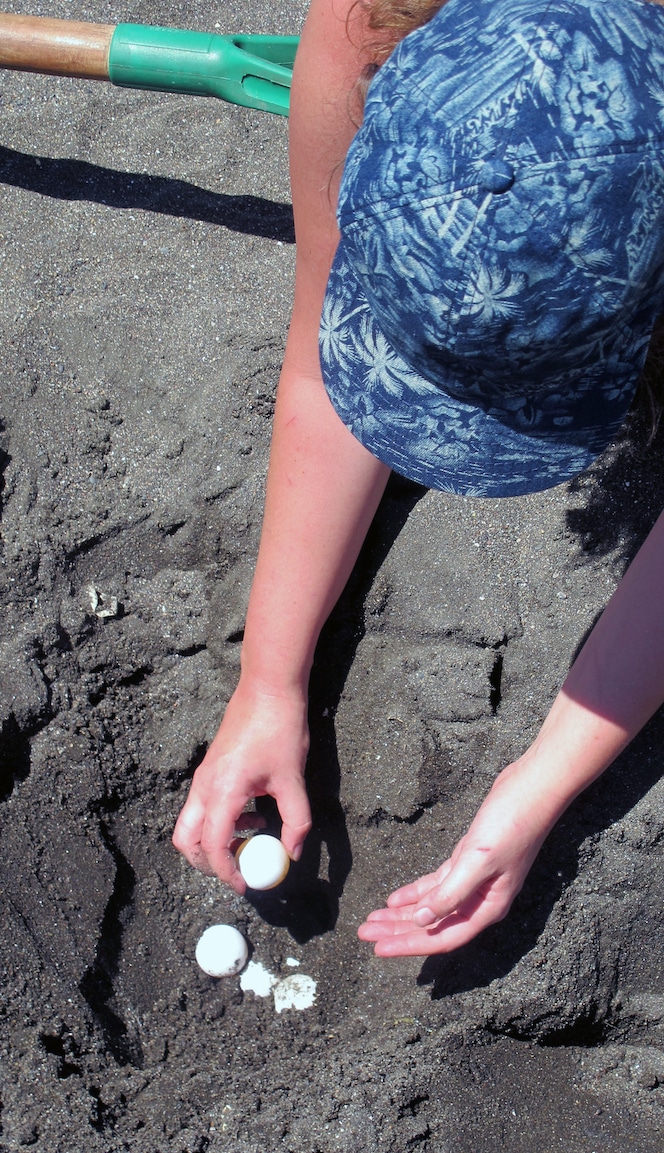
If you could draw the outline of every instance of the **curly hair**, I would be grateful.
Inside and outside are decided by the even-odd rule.
[[[444,4],[446,0],[359,0],[368,12],[367,21],[368,27],[379,36],[372,52],[374,66],[379,67],[387,58],[395,46],[410,32],[429,21]]]
[[[364,16],[364,27],[369,30],[369,38],[361,47],[363,55],[367,61],[352,95],[352,116],[359,124],[368,87],[374,75],[403,38],[416,28],[427,23],[444,4],[447,0],[356,0],[350,11],[361,10]]]
[[[399,42],[410,32],[429,21],[444,4],[447,0],[357,0],[357,4],[365,9],[367,16],[367,26],[378,35],[376,43],[370,46],[374,72],[384,62]],[[649,0],[649,2],[664,6],[664,0]]]

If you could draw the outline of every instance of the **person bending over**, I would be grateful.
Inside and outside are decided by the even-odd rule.
[[[656,318],[664,308],[664,10],[643,0],[450,0],[444,5],[411,5],[410,21],[425,20],[393,49],[404,7],[384,1],[312,0],[293,73],[290,148],[297,249],[294,305],[277,397],[262,535],[247,615],[239,681],[177,821],[173,842],[193,865],[245,891],[230,849],[237,821],[250,799],[270,794],[279,806],[284,847],[297,860],[312,821],[305,786],[308,680],[318,635],[349,576],[392,469],[428,487],[489,498],[539,491],[580,473],[614,438],[631,403]],[[437,871],[399,888],[358,930],[379,955],[427,955],[454,950],[506,914],[548,832],[573,799],[605,770],[664,700],[664,517],[660,517],[577,658],[533,745],[500,773],[465,835]]]

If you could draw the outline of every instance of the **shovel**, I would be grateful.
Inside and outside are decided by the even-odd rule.
[[[243,35],[221,35],[134,24],[104,25],[0,13],[0,68],[100,80],[124,87],[216,97],[238,105],[288,116],[292,70],[299,39],[295,36]]]

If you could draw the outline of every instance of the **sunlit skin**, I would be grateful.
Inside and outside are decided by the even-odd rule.
[[[277,398],[262,536],[246,621],[240,679],[217,734],[195,775],[174,832],[174,844],[195,867],[220,877],[239,893],[246,891],[231,851],[239,822],[260,824],[260,819],[240,816],[257,795],[275,798],[283,823],[281,838],[292,859],[298,859],[312,820],[303,775],[308,750],[307,699],[309,674],[319,633],[349,576],[390,473],[357,442],[332,410],[323,386],[318,361],[318,323],[329,270],[338,239],[334,211],[342,162],[355,130],[353,92],[364,62],[356,46],[368,43],[362,9],[351,0],[314,0],[304,29],[293,79],[291,114],[291,167],[297,246],[294,308]],[[576,661],[533,746],[500,773],[464,837],[437,871],[392,892],[384,907],[369,913],[358,934],[382,956],[429,955],[454,950],[506,915],[550,829],[574,798],[605,770],[664,700],[664,603],[660,589],[664,560],[664,518],[660,518]]]
[[[303,31],[293,76],[290,123],[292,195],[297,239],[295,299],[275,411],[262,535],[245,627],[240,680],[215,739],[194,776],[188,799],[175,826],[174,844],[196,868],[216,874],[240,893],[246,890],[230,848],[238,816],[247,802],[262,794],[275,797],[283,822],[281,838],[292,859],[297,859],[312,821],[304,783],[304,767],[308,750],[307,701],[309,675],[319,631],[345,585],[384,490],[390,472],[355,440],[331,408],[322,382],[318,354],[318,326],[324,292],[338,238],[334,209],[344,155],[355,131],[349,98],[364,65],[352,43],[366,41],[362,11],[350,0],[314,0]]]

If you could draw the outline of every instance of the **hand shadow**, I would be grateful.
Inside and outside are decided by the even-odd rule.
[[[311,741],[307,767],[307,785],[312,811],[313,824],[300,862],[293,866],[283,884],[274,892],[248,894],[248,898],[267,923],[287,928],[295,940],[301,944],[334,928],[338,917],[339,903],[353,861],[345,817],[340,801],[340,769],[337,750],[334,717],[357,648],[365,632],[364,604],[377,572],[411,512],[427,490],[394,475],[389,482],[384,496],[348,584],[320,636],[310,680],[309,713]],[[278,831],[273,802],[259,798],[256,806],[266,817],[272,831]],[[320,877],[321,866],[326,866],[328,877]]]

